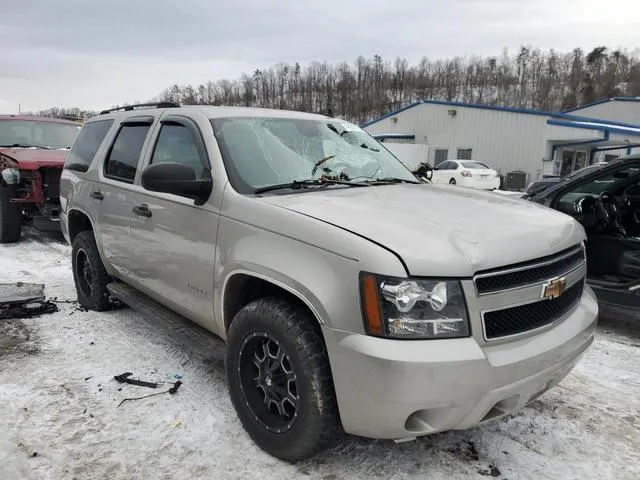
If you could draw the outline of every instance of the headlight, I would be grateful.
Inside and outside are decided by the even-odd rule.
[[[16,184],[20,183],[20,172],[18,168],[6,168],[2,170],[2,178],[5,182],[5,183],[9,185]]]
[[[361,274],[361,286],[363,310],[367,334],[392,338],[421,339],[456,338],[470,336],[469,322],[463,292],[459,281],[428,279],[408,279],[380,277],[369,274]]]

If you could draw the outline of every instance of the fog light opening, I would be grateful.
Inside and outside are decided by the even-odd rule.
[[[519,394],[506,399],[504,399],[496,403],[486,414],[481,421],[482,422],[488,421],[505,415],[511,413],[518,405],[520,398]]]
[[[407,419],[405,423],[405,430],[414,433],[421,434],[433,433],[442,430],[443,426],[449,422],[450,416],[453,409],[452,407],[440,407],[442,408],[424,409],[413,412]]]

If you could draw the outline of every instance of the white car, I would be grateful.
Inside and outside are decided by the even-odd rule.
[[[498,172],[483,163],[472,160],[447,160],[436,166],[433,172],[432,182],[439,184],[449,184],[481,189],[490,190],[499,189],[500,185],[500,180]]]

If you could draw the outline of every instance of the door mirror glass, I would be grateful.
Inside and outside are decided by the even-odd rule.
[[[210,178],[196,179],[196,172],[192,167],[181,163],[160,163],[150,165],[142,172],[141,179],[142,186],[147,190],[183,196],[196,199],[196,204],[202,204],[210,195],[212,188],[212,182]]]

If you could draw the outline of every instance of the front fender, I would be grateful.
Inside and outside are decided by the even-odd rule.
[[[293,294],[306,304],[321,324],[336,329],[364,333],[360,308],[359,275],[361,270],[387,270],[383,273],[401,276],[405,274],[403,266],[393,254],[361,238],[338,229],[336,234],[354,237],[353,241],[362,242],[362,248],[376,251],[383,259],[374,266],[369,262],[343,256],[299,240],[252,225],[221,216],[216,254],[214,289],[215,302],[214,309],[219,331],[224,332],[224,291],[227,283],[232,276],[239,273],[250,275],[269,281]],[[336,227],[320,224],[324,230]],[[304,221],[321,222],[309,219]]]

